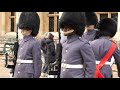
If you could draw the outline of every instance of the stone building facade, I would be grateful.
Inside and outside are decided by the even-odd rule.
[[[58,34],[57,35],[58,28],[59,12],[36,12],[39,14],[40,18],[40,23],[41,21],[40,26],[40,31],[37,37],[42,37],[42,35],[46,32],[52,32],[56,33],[57,36]],[[0,12],[0,36],[5,36],[3,35],[9,32],[16,32],[16,26],[18,21],[19,15],[22,13],[20,12]],[[119,34],[120,28],[120,16],[119,12],[96,12],[97,15],[99,20],[100,20],[106,17],[113,18],[116,20],[117,20],[118,24],[118,31],[115,37],[114,37],[118,42],[118,40],[120,36],[120,32]]]

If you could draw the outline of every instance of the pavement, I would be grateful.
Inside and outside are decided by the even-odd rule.
[[[1,60],[5,57],[2,55],[0,55],[0,78],[10,78],[10,73],[9,75],[10,70],[11,69],[9,69],[5,67],[4,68],[5,63],[4,60]],[[113,64],[112,68],[113,72],[113,78],[118,78],[117,73],[118,72],[117,69],[116,64]],[[46,77],[39,77],[42,78],[48,78]]]
[[[113,78],[120,78],[118,76],[118,72],[116,64],[113,64],[112,68],[113,72]]]
[[[10,78],[10,73],[9,75],[10,70],[11,69],[9,69],[4,66],[5,64],[5,62],[1,59],[5,58],[1,55],[0,56],[0,78]]]

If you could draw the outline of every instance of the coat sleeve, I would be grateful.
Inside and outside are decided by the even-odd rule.
[[[117,47],[113,55],[114,56],[117,67],[118,71],[118,75],[120,78],[120,51],[118,49]]]
[[[45,43],[45,39],[41,39],[41,49],[42,49],[45,54],[46,52]]]
[[[53,41],[50,46],[50,48],[52,55],[56,56],[55,55],[55,46]]]
[[[62,47],[61,43],[57,43],[59,44],[56,44],[56,52],[55,50],[56,56],[55,54],[56,61],[57,59],[60,63],[61,62],[62,56]]]
[[[83,59],[85,72],[85,78],[94,78],[96,67],[96,62],[95,64],[96,59],[95,61],[95,56],[93,51],[89,43],[87,42],[88,43],[83,43],[85,44],[81,46],[80,51]]]
[[[39,43],[38,42],[33,45],[33,49],[32,52],[33,56],[34,70],[34,78],[39,78],[41,74],[42,63],[41,56],[41,48]]]

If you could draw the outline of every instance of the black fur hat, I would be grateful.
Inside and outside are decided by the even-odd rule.
[[[90,25],[95,25],[95,27],[98,22],[98,18],[95,12],[85,12],[87,23],[85,24]]]
[[[40,19],[39,15],[35,12],[22,12],[19,19],[18,27],[21,29],[26,29],[30,30],[28,29],[32,30],[32,31],[31,35],[35,37],[35,35],[36,37],[39,32],[40,23]]]
[[[84,12],[63,12],[62,16],[61,16],[59,24],[60,28],[65,28],[63,27],[68,26],[75,30],[75,33],[79,35],[80,37],[82,35],[85,29],[86,23],[86,17]]]
[[[101,20],[97,25],[97,27],[101,35],[99,36],[108,36],[112,37],[116,34],[117,30],[117,23],[114,19],[110,18],[105,18]]]

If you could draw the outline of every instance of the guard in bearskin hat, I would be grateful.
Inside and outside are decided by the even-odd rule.
[[[63,30],[63,34],[68,37],[64,43],[62,43],[62,56],[61,67],[61,71],[60,78],[93,78],[94,76],[96,63],[95,65],[95,57],[91,47],[88,41],[80,37],[82,36],[85,29],[86,23],[86,17],[84,12],[63,12],[62,17],[61,15],[59,26],[60,24],[60,29]]]
[[[95,29],[97,22],[98,24],[98,19],[96,13],[92,12],[85,12],[87,21],[86,30],[84,34],[83,33],[83,38],[84,38],[89,41],[93,41],[95,37],[95,32],[96,34],[97,29]]]
[[[20,16],[18,26],[20,30],[21,28],[21,32],[23,36],[23,38],[20,42],[19,40],[19,47],[17,55],[17,63],[15,68],[14,77],[15,78],[39,78],[41,74],[42,63],[41,58],[41,48],[39,42],[35,37],[36,37],[39,31],[40,22],[40,18],[38,14],[35,12],[22,12]]]
[[[99,69],[100,72],[98,74],[97,72],[95,77],[98,78],[112,78],[113,74],[112,76],[112,66],[114,62],[112,58],[113,56],[115,59],[118,71],[118,75],[120,78],[120,51],[118,49],[116,44],[111,40],[115,35],[117,31],[117,25],[116,21],[110,18],[106,18],[102,20],[97,24],[97,26],[98,30],[95,36],[95,40],[90,43],[93,50],[96,58],[96,61],[97,67],[95,68]],[[107,58],[106,56],[107,54]],[[105,60],[107,61],[104,61]]]

